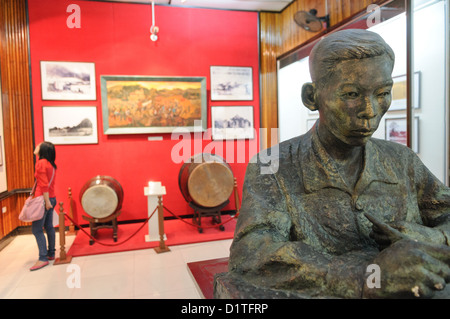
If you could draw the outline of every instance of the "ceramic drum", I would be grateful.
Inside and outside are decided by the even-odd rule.
[[[119,182],[110,176],[96,176],[85,183],[80,192],[80,202],[85,212],[92,217],[98,219],[105,218],[111,215],[121,209],[123,200],[123,190]]]
[[[180,170],[179,177],[179,187],[186,201],[190,202],[192,201],[196,204],[203,207],[216,207],[226,202],[232,193],[234,185],[234,179],[232,171],[229,165],[225,162],[223,158],[217,155],[202,153],[192,156],[188,161],[184,163]]]

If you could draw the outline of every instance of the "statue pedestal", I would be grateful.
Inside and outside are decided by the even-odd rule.
[[[217,299],[308,299],[311,297],[306,294],[289,291],[272,289],[255,286],[247,282],[238,276],[228,272],[219,273],[214,276],[214,298]]]
[[[150,219],[148,223],[148,234],[145,235],[145,242],[151,242],[160,241],[159,231],[158,216],[159,213],[157,208],[158,204],[158,196],[166,195],[166,190],[165,186],[161,186],[161,182],[149,182],[149,185],[146,187],[144,187],[144,194],[148,199],[148,216],[150,216],[156,208],[156,211]],[[164,240],[168,239],[164,233]]]
[[[325,294],[321,294],[320,290],[311,289],[307,289],[303,291],[269,289],[271,288],[258,287],[247,282],[237,275],[229,272],[224,272],[215,274],[214,279],[214,290],[213,295],[215,299],[340,299],[339,297],[331,296]],[[444,289],[440,291],[436,291],[433,299],[450,299],[450,286],[446,285]],[[411,299],[416,299],[411,295]]]

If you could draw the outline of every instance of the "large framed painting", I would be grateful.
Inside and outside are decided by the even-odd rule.
[[[225,140],[248,139],[254,139],[254,127],[253,106],[212,106],[211,110],[212,126],[212,140]]]
[[[52,61],[40,61],[41,75],[41,80],[42,100],[96,100],[95,64],[88,62],[74,62]]]
[[[211,100],[214,101],[226,100],[245,101],[249,101],[253,100],[253,76],[252,67],[221,66],[210,66],[211,96]]]
[[[56,145],[71,144],[98,144],[97,106],[43,106],[43,120],[44,140],[51,142]]]
[[[182,129],[189,132],[206,130],[206,107],[207,103],[206,92],[206,77],[157,77],[135,76],[101,76],[102,111],[103,117],[103,129],[105,134],[130,134],[153,133],[170,133],[177,129]]]

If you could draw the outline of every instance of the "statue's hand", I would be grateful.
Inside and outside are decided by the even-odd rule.
[[[395,222],[388,225],[369,214],[365,213],[365,216],[373,223],[372,232],[368,235],[377,242],[381,250],[389,246],[400,239],[409,239],[429,243],[444,244],[445,246],[446,240],[444,234],[439,230],[410,222],[402,221]]]
[[[418,241],[445,245],[446,241],[444,234],[438,229],[433,228],[421,225],[416,223],[403,221],[393,223],[389,225],[395,229],[396,229],[409,238],[414,240],[418,240]]]
[[[442,290],[450,280],[450,247],[442,245],[425,243],[407,239],[401,239],[382,251],[372,262],[380,267],[381,288],[368,288],[365,284],[363,293],[364,297],[371,298],[411,298],[415,297],[426,298],[431,298],[437,290]]]
[[[382,250],[394,243],[400,240],[409,238],[404,234],[398,230],[377,219],[376,217],[367,213],[364,213],[367,219],[372,222],[373,226],[372,227],[372,232],[368,235],[373,239],[374,239],[379,246],[380,250]]]

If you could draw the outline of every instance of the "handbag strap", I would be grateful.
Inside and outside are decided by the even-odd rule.
[[[30,195],[31,197],[34,193],[36,189],[37,184],[37,180],[35,180],[35,182],[31,192],[30,191]],[[55,173],[55,169],[53,166],[53,170],[52,177],[48,185],[50,187],[51,184],[54,178]]]
[[[49,186],[50,186],[53,180],[55,173],[55,169],[53,166],[53,171],[51,181],[50,179]]]
[[[30,193],[30,196],[33,196],[34,193],[37,185],[37,181],[36,179],[33,187]]]

